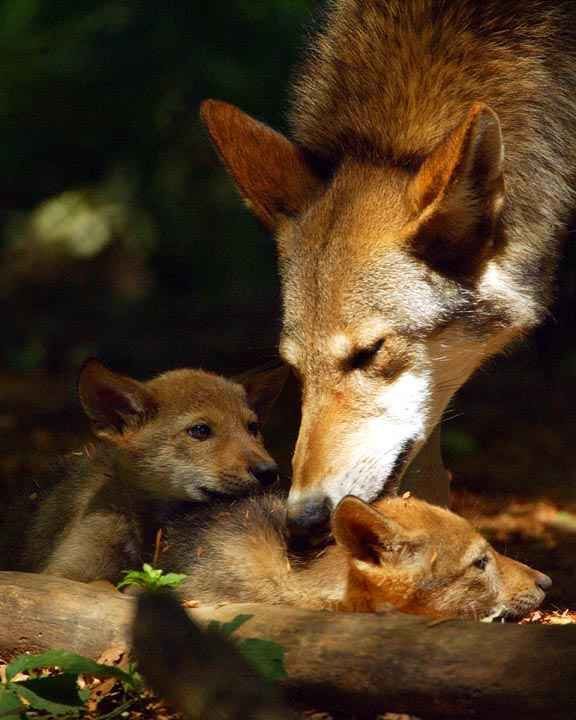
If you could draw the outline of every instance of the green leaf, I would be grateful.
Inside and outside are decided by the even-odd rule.
[[[130,677],[130,681],[123,681],[126,688],[135,692],[140,692],[144,690],[145,684],[142,675],[138,672],[137,667],[135,663],[129,663],[127,672],[129,677]]]
[[[169,573],[162,576],[159,580],[159,586],[172,587],[177,587],[188,577],[184,574]]]
[[[286,677],[286,671],[284,665],[285,649],[273,641],[251,638],[241,640],[238,644],[238,648],[243,655],[258,671],[266,680],[274,682]]]
[[[0,718],[3,720],[11,720],[14,718],[19,718],[22,711],[25,709],[17,695],[12,685],[7,685],[5,686],[0,686]]]
[[[127,572],[122,580],[118,583],[117,588],[120,589],[129,585],[135,585],[151,591],[155,591],[163,587],[176,587],[180,585],[187,576],[174,573],[169,573],[165,574],[161,569],[157,569],[146,563],[144,563],[142,570],[135,570]]]
[[[79,674],[88,674],[99,677],[116,677],[122,680],[129,680],[129,675],[122,670],[116,667],[97,663],[91,659],[62,650],[51,650],[40,654],[19,656],[6,666],[6,676],[8,681],[12,680],[18,673],[50,667],[56,667],[65,672]]]
[[[272,641],[254,638],[246,638],[238,641],[237,646],[240,652],[261,675],[265,679],[273,682],[285,677],[284,659],[285,651],[283,647]],[[210,632],[217,632],[228,638],[240,627],[253,617],[253,615],[238,615],[231,621],[227,623],[221,623],[217,621],[211,621],[206,628]]]
[[[26,700],[33,709],[46,711],[54,715],[63,715],[78,714],[82,707],[75,704],[73,705],[57,702],[43,697],[27,687],[22,683],[14,683],[18,695]]]
[[[124,587],[131,585],[136,585],[144,587],[146,586],[144,579],[140,571],[131,571],[126,573],[121,581],[116,585],[117,589],[121,589]]]
[[[207,626],[207,630],[210,632],[217,632],[227,637],[228,637],[240,627],[253,617],[253,615],[241,615],[236,616],[233,620],[227,623],[221,623],[218,621],[211,621]]]
[[[80,689],[77,683],[78,675],[74,673],[63,673],[63,674],[47,677],[33,678],[13,684],[17,694],[22,687],[26,688],[42,699],[43,702],[49,702],[71,707],[82,709],[89,693]]]

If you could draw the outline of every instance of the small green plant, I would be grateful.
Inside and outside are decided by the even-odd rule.
[[[117,586],[118,590],[127,586],[134,585],[149,591],[155,591],[168,588],[173,589],[179,587],[186,577],[186,575],[173,573],[165,573],[160,569],[154,568],[150,564],[144,563],[141,570],[134,570],[125,573],[124,577]]]
[[[285,677],[286,673],[284,662],[285,651],[283,647],[272,641],[255,638],[245,638],[238,640],[231,637],[235,631],[253,617],[252,615],[239,615],[227,623],[221,623],[217,621],[211,621],[207,627],[208,632],[217,632],[232,640],[236,640],[235,645],[245,658],[259,673],[264,679],[270,682],[275,682]]]
[[[77,716],[83,711],[90,691],[79,687],[78,677],[85,674],[101,678],[113,677],[119,679],[127,690],[138,692],[141,688],[141,678],[133,668],[127,672],[116,667],[98,663],[88,658],[61,650],[52,650],[39,654],[18,656],[6,666],[6,680],[0,684],[0,720],[24,720],[28,709],[45,712],[52,716]],[[58,674],[42,675],[43,671],[56,668]],[[21,672],[29,676],[25,679],[15,679]]]

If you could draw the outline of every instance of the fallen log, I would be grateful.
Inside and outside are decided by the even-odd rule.
[[[238,636],[269,639],[285,647],[286,685],[289,694],[321,708],[353,708],[356,713],[378,711],[403,712],[427,718],[534,718],[544,716],[549,720],[572,718],[576,695],[576,626],[488,624],[456,620],[437,622],[406,615],[343,614],[250,604],[195,608],[187,612],[202,625],[212,620],[227,621],[242,613],[254,616],[238,630]],[[0,653],[60,648],[95,657],[112,645],[129,642],[136,601],[115,592],[99,590],[83,584],[43,575],[1,572],[0,581]]]

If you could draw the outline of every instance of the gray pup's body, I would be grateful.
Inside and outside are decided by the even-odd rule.
[[[142,563],[151,561],[154,553],[155,533],[179,502],[151,492],[139,485],[137,475],[118,472],[118,457],[115,451],[104,446],[98,446],[80,458],[75,458],[67,464],[65,475],[41,503],[26,538],[23,553],[18,565],[22,570],[46,573],[84,582],[103,580],[117,583],[125,571],[141,567]]]

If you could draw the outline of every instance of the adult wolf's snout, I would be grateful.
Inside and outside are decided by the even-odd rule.
[[[329,532],[332,503],[326,495],[316,494],[314,496],[296,501],[288,504],[287,526],[292,546],[314,545],[325,539]]]

